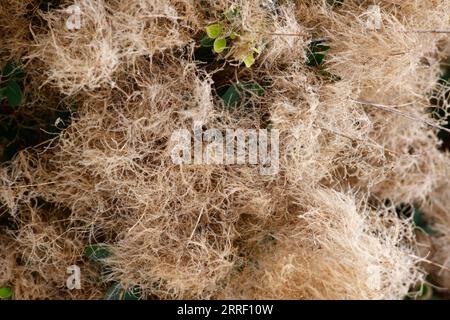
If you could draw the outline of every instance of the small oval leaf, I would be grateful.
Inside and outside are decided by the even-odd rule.
[[[223,30],[223,26],[220,24],[213,24],[206,27],[206,32],[209,38],[215,39],[219,37],[222,34]]]
[[[11,108],[12,107],[16,107],[20,105],[22,100],[22,95],[20,86],[14,81],[9,81],[6,87],[5,88],[4,95],[8,98],[8,102]]]
[[[250,53],[245,57],[243,61],[246,67],[249,68],[254,64],[255,60],[253,52]]]
[[[218,39],[217,38],[214,42],[214,50],[216,53],[220,53],[224,51],[226,49],[227,43],[226,39],[222,38]]]
[[[3,287],[1,288],[0,289],[0,299],[10,299],[12,296],[12,289],[8,287]]]

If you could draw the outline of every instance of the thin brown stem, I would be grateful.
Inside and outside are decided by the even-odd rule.
[[[370,101],[362,100],[358,100],[352,99],[353,101],[358,103],[364,105],[372,106],[385,111],[393,113],[406,118],[410,119],[414,121],[421,122],[430,126],[450,133],[450,129],[446,128],[442,126],[438,125],[431,121],[403,112],[396,109],[397,106],[390,106]]]

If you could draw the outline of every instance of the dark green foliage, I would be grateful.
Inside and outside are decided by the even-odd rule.
[[[311,41],[308,47],[307,52],[307,65],[313,67],[320,67],[324,63],[326,55],[330,48],[326,43],[325,40],[313,40],[315,41]]]
[[[22,68],[18,62],[13,61],[9,61],[4,67],[1,74],[3,79],[4,78],[8,78],[17,81],[23,80],[25,76],[25,74]]]
[[[26,148],[36,146],[43,142],[53,138],[70,124],[72,115],[76,108],[75,103],[68,107],[64,102],[57,106],[51,106],[43,105],[42,108],[36,105],[30,106],[23,103],[24,101],[22,89],[26,87],[27,83],[25,73],[20,63],[16,61],[9,61],[2,69],[0,74],[0,161],[3,162],[11,160],[17,152]],[[32,96],[30,100],[35,99]]]
[[[429,235],[433,235],[435,232],[429,225],[424,216],[423,212],[419,209],[415,207],[414,208],[413,213],[413,217],[414,225],[419,229],[425,233]]]
[[[133,286],[125,290],[118,282],[111,282],[111,284],[107,291],[105,295],[105,300],[139,300],[141,297],[141,290],[139,286]],[[110,266],[104,264],[105,260],[111,256],[111,252],[108,245],[100,244],[95,245],[90,245],[86,247],[84,253],[87,258],[91,261],[95,263],[101,263],[103,275],[110,274],[111,270]]]
[[[239,105],[241,102],[241,94],[238,87],[235,85],[231,85],[225,88],[227,89],[222,93],[221,92],[220,96],[223,101],[225,105],[230,107]]]
[[[13,61],[9,61],[4,67],[1,73],[0,86],[0,100],[7,99],[9,106],[13,108],[19,106],[22,101],[22,90],[19,84],[24,80],[25,75],[22,69],[19,64]]]
[[[210,38],[207,36],[203,36],[200,41],[201,46],[203,47],[210,48],[208,47],[213,47],[214,43],[214,39]]]
[[[265,91],[258,83],[254,82],[246,82],[242,83],[239,83],[226,86],[217,91],[224,104],[228,107],[236,107],[242,104],[245,106],[250,98],[255,95],[258,96],[263,96]]]
[[[122,288],[120,284],[115,282],[109,287],[105,295],[105,300],[121,300],[121,296],[123,292],[122,293]]]
[[[111,254],[107,245],[90,245],[85,248],[85,256],[90,260],[94,262],[102,262],[109,257],[110,257]]]
[[[37,145],[42,142],[52,138],[63,130],[71,123],[72,111],[56,111],[44,109],[42,112],[32,114],[28,112],[17,112],[21,109],[15,109],[5,105],[0,108],[0,114],[1,118],[0,125],[0,140],[3,146],[3,154],[0,154],[0,161],[4,162],[11,160],[16,153],[23,149]],[[58,118],[60,120],[58,125],[55,124]]]
[[[194,59],[197,61],[201,62],[208,63],[208,64],[214,62],[216,58],[216,56],[213,50],[212,50],[214,43],[215,40],[207,36],[205,32],[201,36],[200,41],[199,39],[200,44],[199,48],[196,49],[194,53]]]
[[[326,56],[330,48],[326,43],[325,40],[315,40],[311,41],[307,49],[307,61],[306,63],[308,66],[316,68],[321,76],[326,79],[333,82],[340,81],[341,77],[327,71],[324,65],[326,58]]]
[[[141,297],[141,288],[138,286],[133,286],[126,291],[123,296],[123,300],[139,300]]]
[[[139,286],[133,286],[127,289],[124,289],[119,283],[115,282],[114,281],[107,291],[105,295],[105,300],[140,300],[141,298],[141,290]]]

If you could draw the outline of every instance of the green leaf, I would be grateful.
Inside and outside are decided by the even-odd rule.
[[[323,40],[317,40],[311,42],[308,47],[307,58],[307,64],[308,66],[317,67],[322,65],[325,59],[326,54],[330,48],[329,46],[325,45],[325,41]]]
[[[250,53],[245,57],[243,61],[246,67],[249,68],[254,64],[255,60],[253,52]]]
[[[214,39],[212,39],[207,36],[203,37],[200,41],[201,46],[204,47],[213,47],[214,43]]]
[[[266,91],[256,82],[247,82],[243,83],[239,83],[228,86],[221,89],[218,93],[221,98],[226,106],[231,107],[235,107],[239,105],[243,102],[246,102],[242,99],[249,99],[252,95],[263,96]]]
[[[430,300],[433,295],[433,291],[432,287],[428,284],[424,283],[422,283],[417,293],[417,300]]]
[[[4,77],[8,77],[12,75],[16,67],[14,62],[13,61],[9,61],[4,67],[2,71],[2,76]]]
[[[442,73],[440,77],[439,82],[440,83],[445,85],[446,84],[450,84],[450,69],[448,69],[443,72]]]
[[[223,26],[220,24],[213,24],[206,27],[206,32],[209,38],[214,39],[218,38],[222,33],[223,31]]]
[[[8,287],[3,287],[1,288],[0,289],[0,299],[10,299],[12,296],[12,289]]]
[[[221,98],[226,106],[231,107],[239,105],[241,102],[241,96],[236,85],[232,85],[228,87],[224,93],[220,95]]]
[[[415,226],[426,234],[429,235],[433,235],[435,232],[429,225],[425,218],[423,213],[420,209],[416,208],[414,208],[413,215],[413,221]]]
[[[116,282],[114,282],[110,288],[106,292],[104,300],[121,300],[123,292],[123,290],[120,284]]]
[[[242,86],[243,89],[249,92],[258,96],[263,96],[265,92],[265,91],[258,83],[254,82],[247,82],[249,83],[244,83]]]
[[[11,107],[16,107],[20,105],[22,100],[22,95],[20,86],[14,81],[9,81],[6,87],[5,86],[4,95],[8,98],[8,102],[10,106]]]
[[[313,66],[313,67],[322,65],[325,59],[325,54],[320,53],[316,53],[316,54],[311,55],[309,59],[308,60],[308,66]]]
[[[105,259],[111,256],[111,253],[106,245],[90,245],[85,248],[85,252],[84,253],[87,258],[94,262],[101,262]]]
[[[417,208],[414,208],[413,217],[414,224],[419,227],[426,225],[426,222],[423,216],[423,214],[421,210]]]
[[[23,70],[20,66],[19,63],[17,63],[13,61],[9,61],[5,66],[2,71],[2,77],[9,78],[13,80],[20,80],[24,78],[25,74]]]
[[[219,38],[214,41],[214,50],[216,53],[220,53],[224,51],[226,49],[227,43],[226,39],[222,38]]]
[[[263,96],[265,92],[264,88],[261,85],[254,81],[247,81],[249,82],[237,83],[218,89],[218,94],[224,103],[228,107],[235,107],[241,104],[245,107],[249,101],[245,101],[250,99],[254,95],[259,96]]]
[[[141,297],[141,288],[138,286],[133,286],[127,290],[123,296],[123,300],[139,300]]]
[[[104,299],[107,300],[137,300],[141,299],[141,288],[138,286],[133,286],[129,288],[126,290],[117,282],[113,282],[111,286],[108,289],[105,295]]]

